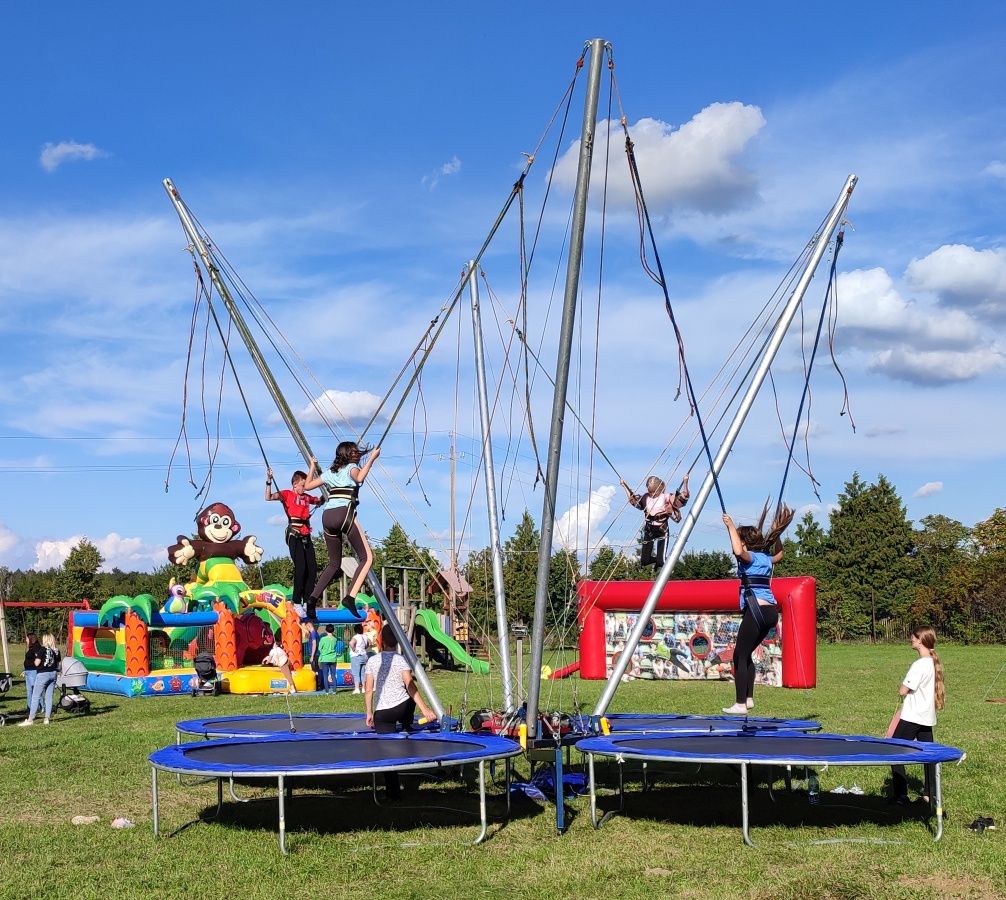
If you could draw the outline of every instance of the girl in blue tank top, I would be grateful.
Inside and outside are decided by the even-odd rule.
[[[744,611],[734,650],[735,704],[722,710],[727,714],[745,714],[754,707],[753,694],[755,677],[754,652],[778,622],[779,612],[771,587],[771,577],[774,565],[784,556],[780,537],[792,520],[795,511],[781,503],[767,535],[762,533],[768,508],[766,503],[757,525],[736,527],[729,514],[724,513],[723,518],[738,565],[738,574],[741,580],[740,591],[740,606]]]

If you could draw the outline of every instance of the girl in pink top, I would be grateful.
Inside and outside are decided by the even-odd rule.
[[[688,474],[684,475],[680,488],[676,491],[667,493],[665,481],[656,476],[650,476],[646,482],[647,493],[642,495],[634,494],[623,479],[620,483],[626,492],[630,504],[644,512],[644,521],[641,554],[641,563],[645,566],[651,565],[658,569],[663,567],[668,527],[668,520],[681,521],[680,509],[686,504],[689,497]]]

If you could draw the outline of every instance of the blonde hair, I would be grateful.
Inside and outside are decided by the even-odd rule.
[[[944,668],[935,649],[936,639],[936,632],[931,626],[922,626],[913,630],[912,634],[929,652],[934,664],[935,679],[934,692],[935,709],[940,711],[944,708],[946,699],[944,677]]]
[[[646,487],[649,494],[654,495],[664,493],[666,489],[665,481],[657,476],[649,476],[646,481]]]
[[[42,646],[56,651],[57,647],[56,639],[53,634],[49,633],[43,635],[42,640]]]

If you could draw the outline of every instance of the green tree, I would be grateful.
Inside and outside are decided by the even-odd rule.
[[[78,601],[86,599],[90,601],[99,600],[96,593],[98,571],[103,562],[103,558],[95,545],[84,537],[77,545],[72,548],[65,562],[60,568],[54,585],[55,591],[55,599],[67,601]]]
[[[510,622],[522,622],[530,625],[533,611],[537,573],[540,533],[529,512],[525,510],[523,516],[514,533],[504,546],[504,580],[508,618]]]
[[[911,553],[913,546],[913,532],[904,505],[889,481],[882,474],[875,485],[865,484],[855,472],[838,499],[838,507],[831,513],[827,557],[830,583],[827,587],[828,616],[836,630],[834,637],[862,635],[868,633],[872,614],[878,617],[907,615],[914,596]]]
[[[581,577],[579,560],[575,552],[563,549],[553,554],[550,564],[548,594],[549,608],[546,626],[558,633],[559,638],[564,642],[568,640],[568,632],[576,617],[577,600],[576,587]]]
[[[264,585],[281,584],[287,586],[292,586],[294,573],[292,557],[286,555],[263,560],[260,565],[261,575]]]
[[[736,563],[732,554],[722,551],[690,551],[683,554],[676,564],[671,577],[676,580],[711,580],[733,578],[736,574]]]
[[[400,589],[405,585],[409,597],[415,599],[419,596],[423,575],[427,584],[432,574],[440,570],[440,566],[429,550],[418,546],[397,523],[394,523],[383,541],[374,547],[374,571],[380,578],[382,567],[388,567],[385,576],[387,586]],[[400,566],[421,569],[421,571],[407,571],[407,582],[403,581],[403,570],[393,568]]]
[[[617,552],[610,546],[603,546],[595,555],[588,565],[588,579],[599,581],[637,580],[644,576],[637,558],[627,556],[622,552]]]

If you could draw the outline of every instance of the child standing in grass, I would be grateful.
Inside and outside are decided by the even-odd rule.
[[[325,632],[319,643],[319,661],[322,673],[322,689],[328,694],[334,694],[337,690],[337,663],[338,659],[336,639],[334,635],[334,627],[331,623],[325,626]]]
[[[911,646],[918,654],[919,658],[913,662],[899,687],[899,694],[902,698],[901,716],[893,734],[894,738],[926,742],[934,742],[933,729],[937,720],[936,713],[945,707],[944,669],[935,649],[936,634],[933,628],[926,626],[914,629],[910,639]],[[892,766],[892,799],[895,803],[908,804],[908,786],[904,765]],[[921,799],[928,803],[934,796],[934,783],[933,767],[925,765],[925,788]]]

